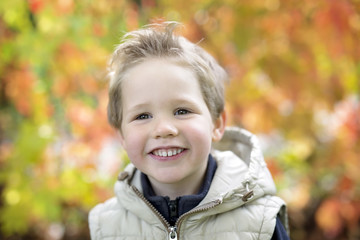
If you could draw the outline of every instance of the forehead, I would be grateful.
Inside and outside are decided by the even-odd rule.
[[[144,84],[150,82],[155,84],[159,80],[161,80],[166,77],[169,84],[176,84],[176,81],[172,81],[170,80],[190,79],[193,81],[198,82],[197,76],[195,72],[188,64],[178,58],[148,58],[134,65],[125,72],[123,79],[123,87],[129,86],[133,82],[141,82]]]
[[[162,59],[150,59],[148,60],[136,65],[127,72],[123,79],[122,88],[123,104],[132,105],[136,102],[138,102],[155,99],[171,99],[172,97],[183,98],[202,98],[201,90],[196,76],[190,68]]]

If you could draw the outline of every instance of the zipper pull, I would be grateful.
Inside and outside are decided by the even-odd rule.
[[[177,236],[176,227],[170,227],[169,230],[170,231],[169,234],[169,240],[177,240]]]

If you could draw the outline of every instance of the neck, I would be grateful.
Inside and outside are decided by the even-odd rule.
[[[172,200],[176,199],[176,198],[181,196],[197,194],[201,187],[206,173],[206,170],[207,164],[206,164],[204,169],[199,173],[191,177],[186,178],[181,181],[174,183],[165,183],[159,182],[155,179],[149,176],[148,177],[155,194],[158,196],[167,196]]]

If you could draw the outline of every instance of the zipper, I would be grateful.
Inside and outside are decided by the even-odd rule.
[[[179,229],[181,225],[185,218],[190,216],[191,215],[201,212],[209,210],[213,208],[214,208],[222,203],[223,202],[219,199],[217,199],[202,206],[197,208],[195,208],[191,210],[186,213],[185,213],[179,217],[175,224],[176,227],[177,225],[176,231],[177,233],[177,237],[179,237]]]
[[[169,233],[172,232],[172,228],[168,222],[156,208],[151,204],[137,188],[133,186],[130,187],[134,190],[134,191],[144,202],[158,217],[164,226],[167,228]],[[176,232],[176,229],[175,230]]]
[[[204,211],[206,211],[215,207],[222,203],[223,202],[219,199],[206,204],[201,207],[195,208],[184,214],[179,217],[175,224],[175,226],[171,226],[168,222],[156,208],[152,205],[136,187],[132,186],[131,187],[135,193],[154,213],[159,219],[166,228],[168,232],[168,239],[171,240],[177,240],[179,236],[179,229],[181,224],[184,220],[187,217],[193,214],[198,213]]]
[[[153,212],[159,219],[166,228],[168,232],[168,239],[171,240],[177,240],[177,228],[170,225],[168,222],[158,210],[151,204],[137,188],[133,186],[131,186],[131,187],[135,193]]]

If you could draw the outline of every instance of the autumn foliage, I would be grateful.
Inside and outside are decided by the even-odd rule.
[[[184,23],[183,34],[209,51],[227,70],[231,78],[226,95],[229,125],[239,125],[259,135],[267,162],[278,188],[278,193],[288,204],[292,240],[343,239],[360,239],[360,0],[309,0],[299,1],[277,0],[228,1],[212,0],[188,0],[176,1],[154,0],[107,0],[85,1],[63,0],[5,0],[0,3],[0,239],[88,239],[87,212],[96,204],[112,196],[112,186],[119,171],[128,161],[119,144],[116,131],[109,126],[106,117],[107,95],[107,62],[111,53],[123,34],[149,23],[167,20],[175,20]]]

